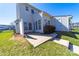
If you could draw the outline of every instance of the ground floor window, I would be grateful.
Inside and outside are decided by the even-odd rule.
[[[35,23],[36,27],[36,31],[37,29],[37,20]]]
[[[38,20],[39,30],[41,29],[41,20]]]
[[[48,21],[48,25],[50,25],[50,21]]]
[[[29,23],[29,30],[32,30],[32,23]]]
[[[35,22],[33,23],[34,27],[34,31],[35,29]]]
[[[28,30],[27,24],[28,23],[24,22],[24,30]]]

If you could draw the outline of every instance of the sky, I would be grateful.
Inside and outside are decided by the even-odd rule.
[[[73,17],[72,22],[79,22],[79,4],[77,3],[72,4],[74,3],[40,3],[42,4],[38,3],[32,3],[32,5],[41,10],[45,11],[53,16],[64,15],[72,15]],[[14,21],[15,19],[16,21],[16,4],[14,3],[0,3],[0,24],[3,24],[8,25]]]

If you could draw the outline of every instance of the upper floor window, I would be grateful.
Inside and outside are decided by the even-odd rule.
[[[34,10],[32,9],[31,8],[31,13],[34,14]]]
[[[27,6],[26,7],[26,11],[28,11],[29,10]]]

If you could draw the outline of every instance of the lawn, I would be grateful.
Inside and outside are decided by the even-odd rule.
[[[70,41],[70,43],[75,45],[79,46],[79,28],[75,28],[70,32],[58,32],[56,33],[60,36],[57,36],[61,39],[64,39]]]
[[[35,48],[27,42],[27,40],[22,39],[25,41],[21,42],[16,40],[12,40],[10,39],[13,35],[13,31],[9,30],[5,31],[0,32],[0,56],[77,56],[77,54],[75,54],[66,48],[66,47],[53,42],[54,41],[49,41],[43,44],[42,44],[39,46]]]

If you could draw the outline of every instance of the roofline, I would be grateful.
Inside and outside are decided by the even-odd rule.
[[[57,16],[52,16],[55,17],[65,17],[69,16],[74,17],[71,15],[59,15]]]
[[[52,15],[44,11],[42,12],[46,14],[48,14],[51,18],[52,16]]]
[[[71,23],[74,24],[79,24],[79,22],[73,22],[75,23]]]
[[[48,13],[35,7],[32,5],[27,3],[28,5],[39,11],[47,14],[52,17],[53,16]]]
[[[71,15],[63,15],[53,16],[50,14],[37,8],[28,3],[27,2],[28,5],[39,11],[47,14],[51,17],[65,17],[69,16],[74,17]]]
[[[22,4],[26,5],[27,4],[33,8],[41,12],[43,11],[33,6],[29,3],[15,3],[18,4]]]
[[[40,8],[37,8],[32,5],[28,3],[20,3],[26,5],[27,4],[33,8],[39,11],[40,12],[46,13],[47,14],[52,17],[53,16],[48,13],[44,11],[39,9]],[[18,3],[16,4],[21,4],[19,3]]]
[[[28,5],[37,10],[41,12],[43,11],[39,9],[30,4],[27,3]]]
[[[28,3],[15,3],[18,4],[22,4],[26,5],[27,4],[33,8],[39,11],[40,12],[46,13],[47,14],[51,17],[65,17],[69,16],[74,17],[71,15],[63,15],[53,16],[50,14],[44,11],[39,9]]]

